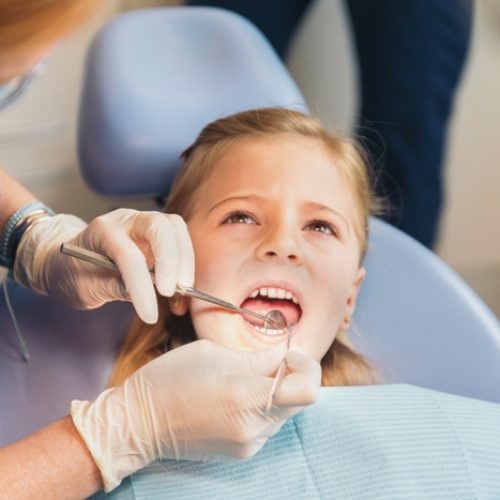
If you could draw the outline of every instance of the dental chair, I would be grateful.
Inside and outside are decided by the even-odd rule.
[[[179,162],[179,154],[191,144],[203,126],[214,119],[249,108],[282,105],[307,112],[304,99],[283,64],[257,29],[238,15],[217,8],[178,8],[140,10],[118,16],[97,35],[88,54],[79,121],[79,157],[83,176],[93,188],[104,195],[160,198],[166,196]],[[366,258],[367,278],[359,297],[352,330],[352,343],[381,369],[384,381],[407,383],[500,403],[500,337],[498,320],[460,278],[436,256],[402,232],[377,219],[372,219],[368,254]],[[114,303],[95,311],[76,311],[9,283],[11,300],[31,357],[29,364],[20,360],[19,344],[3,297],[0,303],[0,445],[4,445],[67,413],[72,398],[93,399],[105,386],[107,377],[132,313],[130,304]]]

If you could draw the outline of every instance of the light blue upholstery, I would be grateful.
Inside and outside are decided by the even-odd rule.
[[[79,140],[81,167],[91,185],[102,192],[117,195],[165,195],[181,151],[192,142],[202,126],[214,118],[254,106],[279,105],[303,107],[303,100],[295,84],[277,57],[255,29],[238,16],[216,9],[174,8],[139,11],[120,16],[101,32],[90,51],[81,109]],[[437,258],[403,233],[374,219],[367,262],[368,274],[354,319],[363,336],[352,339],[369,357],[384,366],[389,381],[410,383],[453,393],[500,402],[500,338],[498,321],[460,279]],[[51,300],[10,285],[13,301],[31,356],[29,365],[22,362],[17,351],[13,329],[3,298],[0,302],[0,445],[5,444],[67,413],[72,398],[93,398],[103,389],[119,343],[125,332],[131,313],[129,304],[112,304],[98,311],[87,312],[71,310]]]
[[[303,97],[284,66],[269,44],[254,26],[238,15],[219,9],[191,7],[136,11],[118,16],[94,40],[88,56],[79,125],[79,154],[82,171],[89,184],[101,193],[116,195],[165,195],[179,163],[179,154],[192,143],[203,126],[218,118],[243,109],[279,105],[306,110]]]
[[[360,293],[351,336],[354,344],[381,368],[387,381],[409,383],[461,395],[500,402],[500,330],[498,320],[469,286],[439,258],[425,247],[404,233],[378,219],[372,219],[368,254],[365,261],[367,276]]]
[[[3,292],[0,287],[0,448],[69,413],[69,404],[74,399],[94,399],[105,388],[111,367],[130,322],[131,306],[127,303],[114,303],[94,311],[78,311],[65,306],[59,302],[22,288],[13,282],[9,282],[9,295],[30,356],[29,364],[22,361],[13,323],[7,309]]]

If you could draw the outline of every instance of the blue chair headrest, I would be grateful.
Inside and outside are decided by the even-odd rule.
[[[140,10],[120,15],[102,29],[91,46],[88,56],[79,120],[79,159],[82,172],[89,185],[102,194],[123,196],[166,195],[179,163],[179,154],[192,143],[203,126],[217,118],[250,108],[281,105],[307,111],[303,97],[281,61],[259,31],[244,18],[228,11],[212,8],[181,7]]]

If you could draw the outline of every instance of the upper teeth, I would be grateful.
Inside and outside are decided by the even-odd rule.
[[[253,291],[250,295],[251,298],[255,298],[260,295],[260,296],[267,297],[273,299],[290,300],[297,304],[299,303],[298,299],[290,291],[280,288],[263,287]]]

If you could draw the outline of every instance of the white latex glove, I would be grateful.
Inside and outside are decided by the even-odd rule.
[[[71,407],[73,421],[101,472],[106,492],[115,488],[123,478],[158,458],[169,458],[199,460],[220,460],[229,457],[244,458],[254,455],[274,433],[278,431],[287,419],[315,401],[321,378],[321,369],[319,363],[297,352],[288,352],[287,359],[290,374],[284,379],[270,413],[264,411],[273,381],[272,376],[285,355],[287,347],[283,344],[263,352],[243,352],[230,350],[205,340],[200,340],[170,351],[141,368],[119,386],[102,393],[95,402],[73,401]]]
[[[75,307],[87,309],[95,308],[114,300],[131,300],[140,318],[147,323],[156,323],[158,316],[158,307],[154,288],[148,269],[154,267],[156,286],[160,294],[170,296],[174,294],[177,283],[191,287],[194,282],[194,253],[186,225],[180,216],[155,212],[143,212],[127,209],[119,209],[94,219],[88,224],[74,216],[63,214],[39,221],[27,230],[20,241],[14,266],[14,278],[20,283],[40,293],[56,297]],[[68,242],[105,255],[112,259],[120,270],[121,278],[117,273],[60,253],[61,242]]]

